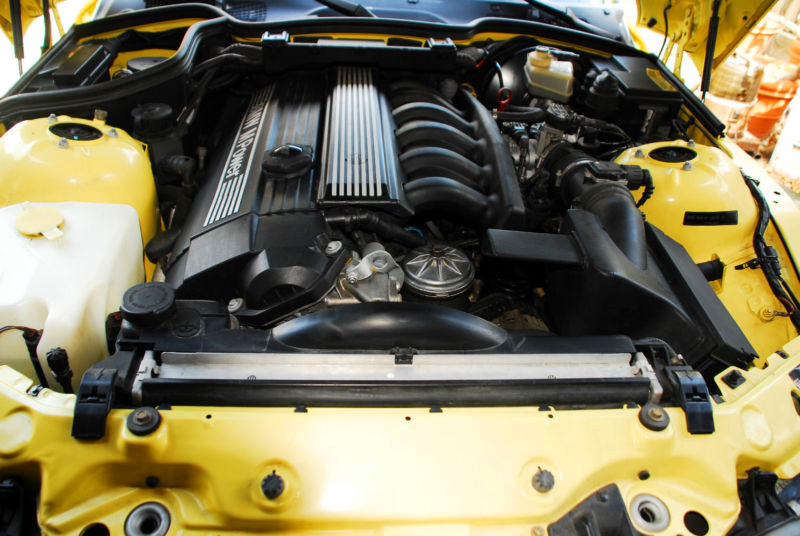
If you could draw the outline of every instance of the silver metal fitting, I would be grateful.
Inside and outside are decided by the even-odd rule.
[[[328,243],[325,249],[324,253],[328,256],[333,256],[337,254],[341,251],[343,246],[342,242],[337,240],[333,240]]]

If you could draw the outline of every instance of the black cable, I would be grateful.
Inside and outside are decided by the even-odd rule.
[[[800,331],[800,307],[794,294],[785,290],[788,286],[780,275],[780,265],[774,248],[767,245],[764,235],[771,218],[769,204],[753,178],[742,172],[743,177],[757,205],[758,211],[758,217],[753,239],[753,245],[756,255],[755,261],[751,263],[746,263],[737,269],[748,267],[760,267],[766,278],[769,285],[778,301],[786,307],[788,315],[797,330]]]
[[[664,37],[658,56],[660,58],[663,51],[666,43],[668,39],[669,31],[667,12],[672,6],[671,2],[664,8],[663,12],[665,27]]]
[[[499,83],[499,86],[501,89],[505,87],[503,75],[502,71],[502,67],[498,61],[494,61],[494,65]]]
[[[0,334],[8,331],[15,330],[21,331],[26,345],[31,362],[40,384],[45,388],[49,387],[44,371],[39,361],[37,353],[37,348],[38,344],[41,339],[42,331],[23,326],[9,325],[0,328]]]
[[[52,42],[52,36],[50,16],[50,4],[49,0],[42,0],[43,21],[44,25],[44,39],[43,44],[41,48],[41,53],[43,54],[49,50],[51,46]]]

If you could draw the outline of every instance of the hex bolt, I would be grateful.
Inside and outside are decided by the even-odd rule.
[[[61,149],[69,148],[69,143],[67,139],[62,137],[58,142],[57,145],[58,148],[63,148]]]
[[[357,282],[357,277],[353,274],[347,276],[347,281],[352,284],[356,284]]]
[[[238,311],[243,308],[245,304],[245,300],[242,298],[234,298],[229,301],[227,305],[227,309],[229,313],[234,313]]]
[[[53,123],[57,122],[57,116],[55,113],[51,113],[48,117],[48,123],[52,124]]]
[[[126,422],[127,426],[131,433],[138,436],[144,436],[150,434],[158,428],[161,422],[161,417],[159,413],[155,408],[144,406],[132,411],[128,416]]]
[[[670,422],[669,415],[661,406],[651,403],[646,403],[641,409],[639,413],[639,421],[647,428],[654,431],[663,431],[668,427]]]
[[[273,472],[267,475],[261,482],[261,489],[266,498],[270,500],[275,500],[285,491],[285,484],[284,479],[273,470]]]
[[[134,411],[133,416],[133,422],[139,425],[146,425],[150,423],[152,419],[152,415],[143,409],[141,408]]]
[[[651,419],[656,420],[663,420],[664,412],[662,408],[657,406],[654,406],[648,409],[648,415]]]
[[[637,158],[643,158],[645,155],[642,149],[637,149],[635,152],[634,156]]]
[[[694,148],[696,145],[695,141],[692,139],[691,139],[687,142],[687,146],[691,148]]]
[[[327,256],[333,256],[337,254],[341,251],[343,245],[341,241],[337,240],[333,240],[328,243],[324,251]]]
[[[539,468],[537,472],[534,475],[532,481],[532,485],[535,490],[540,493],[546,493],[553,489],[555,482],[553,474],[548,470]]]
[[[112,138],[117,138],[118,136],[118,132],[115,127],[114,129],[113,127],[108,130],[107,135]]]
[[[692,170],[693,168],[691,162],[687,161],[683,164],[682,168],[683,170],[688,171]]]

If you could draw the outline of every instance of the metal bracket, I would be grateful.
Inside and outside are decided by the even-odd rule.
[[[780,262],[775,248],[771,246],[766,246],[767,256],[759,257],[735,266],[735,270],[751,269],[755,269],[767,264],[769,264],[773,266],[777,274],[780,274]]]

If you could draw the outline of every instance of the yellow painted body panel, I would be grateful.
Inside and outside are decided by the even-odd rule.
[[[126,68],[128,61],[134,58],[149,57],[163,57],[170,58],[176,51],[167,49],[143,49],[145,50],[140,50],[124,52],[117,54],[109,70],[109,74],[112,78],[116,72]]]
[[[42,476],[39,518],[46,535],[77,534],[93,522],[104,523],[113,534],[120,534],[126,516],[135,506],[148,501],[162,502],[173,517],[169,534],[256,534],[274,530],[293,534],[345,533],[415,535],[420,533],[525,535],[561,517],[598,488],[616,482],[627,505],[637,494],[648,493],[660,498],[670,510],[671,522],[664,534],[687,534],[682,519],[687,510],[700,512],[710,523],[710,534],[724,534],[738,516],[737,480],[755,465],[789,479],[800,471],[800,421],[790,394],[797,389],[788,372],[800,364],[800,339],[784,347],[790,358],[771,356],[768,369],[747,371],[745,384],[733,392],[720,384],[727,401],[714,407],[716,434],[688,435],[682,410],[670,408],[671,425],[663,432],[649,431],[639,423],[636,409],[541,411],[536,408],[446,409],[438,414],[419,409],[309,409],[308,413],[295,413],[292,408],[174,408],[161,411],[163,421],[156,433],[143,437],[132,435],[124,425],[129,410],[112,410],[105,439],[91,443],[70,438],[73,397],[46,390],[34,398],[24,393],[33,383],[7,367],[0,367],[0,459],[6,473]],[[259,491],[260,480],[275,469],[286,481],[287,489],[277,502],[268,501]],[[552,471],[555,487],[545,494],[533,490],[530,480],[539,467]],[[160,480],[154,489],[144,484],[148,475]],[[642,470],[651,474],[645,481],[638,476]]]
[[[626,150],[616,159],[617,163],[642,166],[651,172],[655,188],[653,196],[642,208],[648,220],[684,246],[696,264],[719,259],[725,266],[722,280],[712,284],[720,299],[733,316],[760,356],[767,357],[798,334],[788,317],[778,316],[774,312],[782,312],[786,309],[774,296],[762,272],[757,269],[736,270],[735,267],[756,257],[752,243],[757,217],[757,207],[737,165],[721,149],[679,141],[654,143]],[[712,225],[700,226],[684,225],[685,212],[718,212],[738,211],[738,225]],[[685,169],[684,163],[670,163],[658,161],[650,156],[651,151],[663,147],[690,147],[698,153]],[[784,276],[793,288],[798,288],[797,276],[792,267],[791,261],[774,229],[771,225],[767,233],[767,241],[778,249]]]
[[[666,33],[670,43],[666,48],[664,60],[670,56],[673,49],[680,55],[684,52],[688,53],[699,72],[702,72],[705,56],[709,24],[712,14],[712,2],[693,0],[637,0],[638,17],[637,24],[648,27],[662,34]],[[768,12],[777,0],[722,0],[719,11],[719,23],[714,56],[713,67],[717,67],[734,51],[736,47]],[[665,25],[665,14],[667,21]]]
[[[3,135],[0,140],[0,205],[4,206],[26,202],[62,202],[71,201],[128,204],[138,212],[143,244],[147,243],[159,229],[159,218],[155,184],[146,147],[123,131],[100,122],[59,116],[57,122],[86,124],[98,129],[104,134],[100,139],[85,141],[67,140],[67,147],[59,147],[60,138],[48,130],[52,123],[46,118],[20,122]]]

